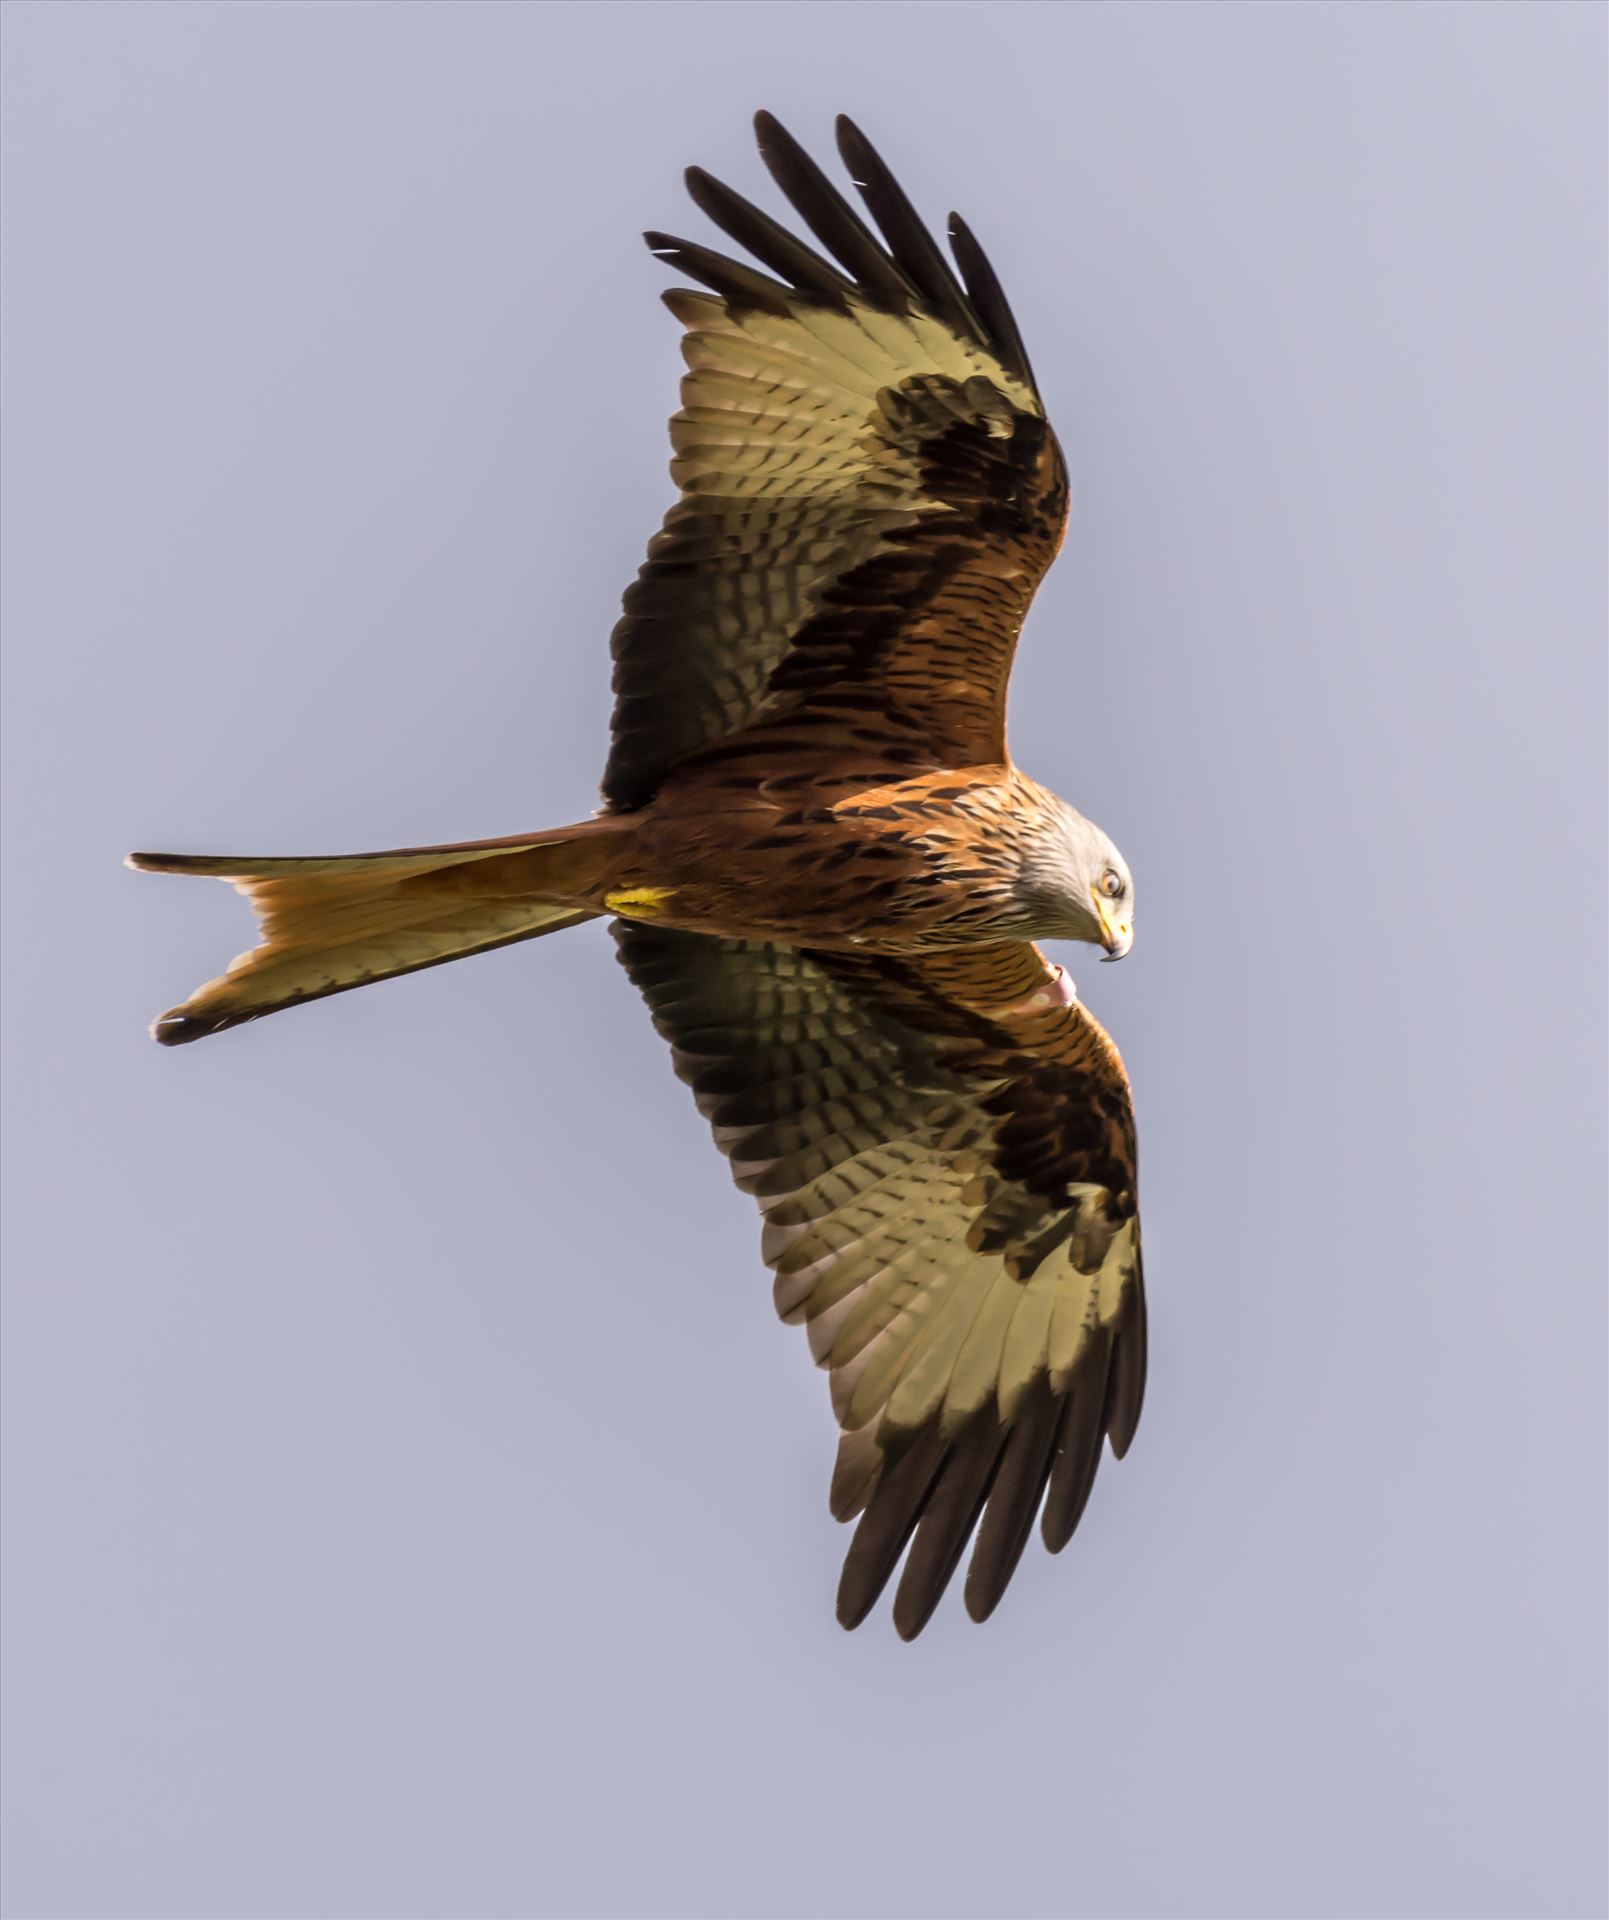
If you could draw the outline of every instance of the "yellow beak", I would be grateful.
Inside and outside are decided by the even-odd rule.
[[[1097,893],[1095,901],[1102,932],[1101,941],[1111,959],[1120,959],[1131,949],[1133,937],[1131,919],[1112,902]]]

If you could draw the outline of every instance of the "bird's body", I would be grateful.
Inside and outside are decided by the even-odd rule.
[[[687,177],[697,203],[778,277],[660,234],[649,243],[710,290],[666,295],[685,328],[689,370],[672,433],[680,497],[654,541],[613,636],[617,704],[600,816],[568,828],[490,841],[319,860],[132,855],[134,865],[230,879],[258,909],[263,944],[156,1023],[165,1043],[189,1041],[287,1006],[611,914],[619,951],[740,1182],[760,1201],[780,1312],[807,1325],[843,1430],[832,1510],[860,1520],[840,1585],[839,1617],[856,1625],[904,1555],[894,1619],[904,1635],[920,1631],[974,1534],[966,1604],[981,1619],[998,1601],[1037,1514],[1053,1551],[1073,1532],[1106,1437],[1121,1454],[1139,1416],[1145,1352],[1132,1107],[1117,1051],[1033,941],[1069,937],[1125,953],[1132,937],[1132,881],[1106,835],[1010,761],[1004,696],[1017,634],[1066,524],[1066,472],[1009,309],[978,243],[952,215],[958,281],[874,151],[846,121],[839,139],[881,241],[776,122],[759,117],[766,163],[831,260],[696,168]]]
[[[567,902],[690,932],[895,955],[973,946],[990,940],[1053,938],[1070,931],[1047,891],[1033,892],[1025,877],[1055,866],[1060,825],[1070,809],[1013,767],[945,768],[902,774],[872,764],[849,780],[840,767],[806,779],[798,767],[778,779],[769,774],[775,743],[762,731],[753,743],[754,758],[721,758],[673,778],[610,847],[598,878]]]

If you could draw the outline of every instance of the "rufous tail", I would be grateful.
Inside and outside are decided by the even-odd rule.
[[[291,1006],[559,930],[595,916],[622,843],[619,825],[604,818],[548,833],[500,840],[338,857],[285,859],[134,853],[127,864],[145,871],[211,876],[229,881],[248,898],[259,920],[260,944],[153,1023],[152,1036],[165,1046],[183,1044]]]

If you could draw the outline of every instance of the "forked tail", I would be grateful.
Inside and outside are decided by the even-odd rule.
[[[183,1044],[283,1008],[558,930],[596,916],[624,842],[620,824],[604,818],[542,835],[341,857],[270,859],[134,853],[127,863],[140,870],[210,876],[229,881],[249,899],[259,919],[260,944],[153,1023],[152,1036],[164,1045]]]

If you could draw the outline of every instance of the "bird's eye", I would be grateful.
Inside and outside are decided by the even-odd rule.
[[[1123,881],[1115,870],[1108,868],[1103,874],[1099,883],[1102,894],[1109,899],[1116,899],[1123,892]]]

